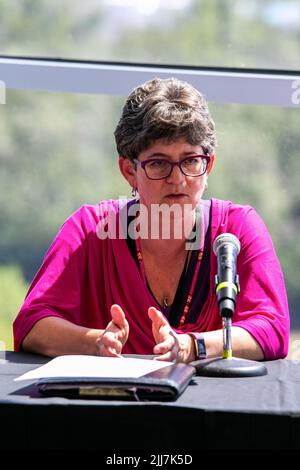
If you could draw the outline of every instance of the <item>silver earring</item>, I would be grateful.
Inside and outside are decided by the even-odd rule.
[[[137,191],[137,189],[133,187],[132,186],[132,190],[131,193],[132,197],[136,197]]]

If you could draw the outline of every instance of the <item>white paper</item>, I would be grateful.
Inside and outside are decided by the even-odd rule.
[[[15,379],[15,381],[28,380],[46,378],[67,378],[69,377],[80,378],[137,378],[172,364],[172,362],[123,357],[119,358],[91,356],[85,355],[65,355],[54,358],[47,363],[33,370],[29,371]]]

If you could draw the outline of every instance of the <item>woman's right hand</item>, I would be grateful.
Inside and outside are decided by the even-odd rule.
[[[120,357],[121,355],[122,349],[128,338],[129,332],[129,326],[124,313],[122,309],[119,305],[115,304],[111,306],[111,314],[112,320],[108,324],[106,328],[101,336],[97,341],[97,353],[99,356]]]

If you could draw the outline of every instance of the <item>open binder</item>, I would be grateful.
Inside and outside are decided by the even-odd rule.
[[[44,396],[58,396],[72,398],[130,400],[175,400],[185,390],[196,371],[193,366],[185,364],[147,360],[136,358],[110,358],[86,356],[61,356],[56,358],[39,368],[29,372],[14,380],[38,379],[36,383],[39,390]]]

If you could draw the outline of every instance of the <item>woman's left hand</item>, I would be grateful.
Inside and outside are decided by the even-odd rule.
[[[190,335],[186,334],[178,334],[173,330],[168,322],[161,312],[154,307],[150,307],[148,310],[148,315],[152,322],[152,331],[156,344],[153,351],[156,356],[155,359],[164,361],[183,362],[187,363],[193,361],[195,358],[194,343]]]

